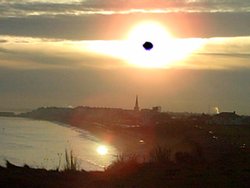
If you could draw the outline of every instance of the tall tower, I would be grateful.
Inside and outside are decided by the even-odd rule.
[[[134,109],[134,111],[139,111],[138,97],[138,95],[136,95],[136,99]]]

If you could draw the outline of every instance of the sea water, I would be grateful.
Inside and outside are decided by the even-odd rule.
[[[31,119],[19,118],[0,117],[0,166],[5,166],[6,160],[16,165],[22,166],[25,164],[35,168],[56,169],[64,169],[66,164],[65,155],[66,149],[69,154],[71,151],[77,162],[78,169],[83,169],[88,171],[93,170],[102,170],[109,165],[110,165],[117,155],[117,150],[111,146],[106,146],[109,152],[105,155],[98,154],[97,149],[99,146],[105,144],[87,131],[64,124],[46,121],[32,120]]]

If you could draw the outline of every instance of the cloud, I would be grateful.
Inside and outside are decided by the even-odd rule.
[[[160,8],[183,7],[202,6],[210,6],[208,5],[214,6],[218,5],[219,6],[223,6],[221,5],[228,6],[237,7],[237,3],[239,6],[248,4],[249,6],[249,1],[245,0],[172,0],[174,1],[166,0],[136,0],[138,1],[130,0],[116,0],[118,1],[108,0],[103,1],[101,0],[88,0],[81,3],[87,7],[96,7],[100,8],[103,7],[108,8],[106,7],[117,8],[121,8],[119,9],[126,8]]]
[[[6,1],[0,0],[0,35],[25,36],[62,39],[83,40],[110,40],[121,39],[128,32],[132,25],[146,19],[153,19],[165,24],[175,37],[205,37],[246,36],[250,35],[250,29],[249,25],[250,15],[250,2],[246,0],[201,0],[197,1],[193,0],[176,0],[172,1],[162,0],[140,0],[136,1],[132,0],[87,0],[83,1],[77,0],[67,1],[40,1],[32,0],[16,1],[18,0]]]
[[[101,0],[69,1],[21,1],[17,1],[0,1],[1,5],[1,17],[20,17],[45,15],[49,16],[62,15],[72,15],[76,16],[78,15],[101,14],[105,15],[116,14],[146,13],[156,13],[179,12],[250,12],[250,2],[246,0],[231,0],[227,1],[223,0],[176,0],[172,1],[164,0],[136,0],[138,1],[130,0]]]
[[[118,15],[94,15],[88,16],[84,15],[78,16],[58,16],[54,17],[40,16],[36,16],[17,18],[0,18],[0,35],[25,36],[32,37],[62,39],[79,40],[110,40],[123,39],[125,35],[129,32],[132,26],[144,20],[156,20],[164,24],[173,35],[177,37],[200,37],[202,38],[217,37],[246,36],[250,35],[250,29],[249,25],[250,15],[249,13],[169,13],[167,14],[140,14]]]
[[[3,48],[0,48],[0,53],[10,53],[10,51]]]
[[[180,63],[179,67],[184,67],[194,69],[211,69],[215,70],[222,69],[232,70],[241,69],[250,69],[249,57],[250,59],[250,37],[225,37],[223,38],[215,38],[205,39],[203,47],[194,53],[189,56],[184,62]]]
[[[250,53],[199,53],[195,55],[209,56],[228,57],[243,58],[250,58]]]
[[[92,51],[88,48],[90,41],[73,41],[59,40],[41,39],[26,37],[11,37],[1,37],[4,38],[8,38],[8,42],[3,45],[0,44],[0,68],[3,67],[15,69],[26,69],[30,70],[35,69],[83,69],[87,67],[97,68],[104,69],[109,69],[115,67],[121,67],[124,63],[119,59],[105,55],[97,54]]]
[[[124,48],[125,41],[80,41],[58,40],[42,39],[23,37],[9,37],[0,37],[0,39],[5,38],[9,41],[6,43],[0,44],[0,69],[4,67],[6,68],[30,70],[35,69],[70,69],[74,70],[90,68],[99,69],[118,69],[132,66],[125,57],[131,52],[128,45],[128,49]],[[171,68],[183,69],[211,69],[215,70],[220,69],[250,69],[249,59],[250,57],[250,37],[230,37],[226,38],[218,38],[202,39],[202,47],[196,51],[188,55],[188,57],[180,61],[171,64]],[[192,40],[189,42],[184,42],[187,39],[178,39],[183,40],[183,45],[192,45]],[[106,51],[107,47],[111,50]]]
[[[249,61],[250,54],[231,54],[227,53],[223,54],[213,53],[200,53],[198,54],[194,54],[189,57],[189,59],[187,59],[181,63],[179,65],[180,68],[184,68],[194,70],[232,70],[236,71],[237,70],[241,70],[245,69],[246,70],[250,70],[250,65],[248,59]]]
[[[8,41],[9,40],[1,39],[0,38],[0,43],[7,43]]]

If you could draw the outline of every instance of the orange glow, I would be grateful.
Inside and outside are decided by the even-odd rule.
[[[144,22],[139,24],[134,28],[131,31],[128,36],[128,38],[133,44],[133,52],[127,56],[128,62],[129,63],[136,66],[150,68],[165,68],[169,67],[175,63],[184,59],[191,53],[193,52],[201,46],[201,41],[193,40],[189,42],[179,39],[175,39],[167,30],[164,26],[156,22],[151,21],[149,22]],[[153,43],[154,47],[151,51],[147,51],[142,48],[142,45],[145,41],[149,41]]]
[[[123,60],[126,63],[131,66],[147,68],[168,68],[177,66],[190,55],[202,47],[205,42],[203,39],[178,39],[173,37],[167,30],[165,26],[157,22],[151,21],[147,21],[138,24],[132,28],[130,32],[126,35],[125,40],[121,41],[97,41],[92,43],[87,47],[93,52],[94,52],[106,55]],[[148,41],[152,43],[154,47],[149,51],[145,50],[143,47],[144,42]]]
[[[132,29],[129,33],[128,35],[128,39],[137,42],[141,42],[149,41],[153,43],[161,43],[168,40],[173,37],[169,33],[164,26],[157,22],[151,21],[148,21],[140,23],[133,28]]]

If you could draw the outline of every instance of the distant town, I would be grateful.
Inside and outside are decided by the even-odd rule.
[[[55,121],[66,123],[77,126],[78,123],[88,122],[95,123],[99,123],[104,125],[126,127],[134,127],[153,126],[185,124],[200,125],[236,125],[243,125],[250,124],[250,116],[244,116],[238,115],[235,111],[231,112],[218,112],[213,114],[197,113],[191,113],[185,112],[181,113],[169,112],[162,112],[160,106],[155,106],[150,109],[144,108],[145,109],[140,109],[138,96],[136,96],[135,102],[134,109],[109,108],[101,107],[78,106],[74,108],[66,107],[42,107],[29,112],[17,114],[13,112],[0,112],[0,116],[11,117],[26,117],[28,118]]]

